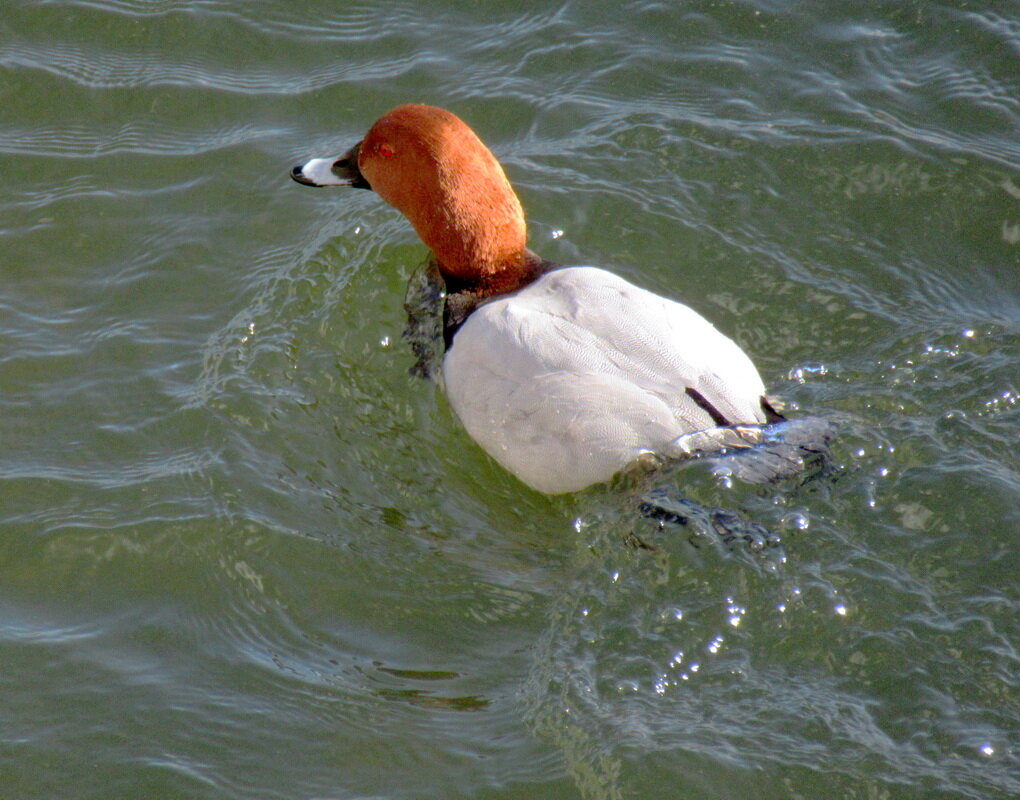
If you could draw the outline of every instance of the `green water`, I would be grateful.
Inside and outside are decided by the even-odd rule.
[[[0,799],[106,798],[586,798],[1007,798],[1020,796],[1020,366],[1020,8],[1013,2],[408,3],[59,0],[6,4],[0,30]],[[697,503],[731,509],[782,536],[785,564],[719,548],[698,531],[662,531],[635,516],[633,490],[619,485],[552,500],[525,489],[470,443],[434,385],[407,375],[414,358],[402,341],[404,283],[425,254],[406,222],[368,192],[311,191],[288,181],[291,164],[350,146],[385,109],[408,100],[445,106],[466,119],[501,158],[526,207],[532,249],[561,264],[597,264],[698,309],[742,344],[785,404],[838,425],[830,476],[771,487],[727,486],[695,468],[662,479]]]

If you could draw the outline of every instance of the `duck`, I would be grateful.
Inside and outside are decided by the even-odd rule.
[[[498,160],[466,123],[447,109],[408,103],[384,113],[357,144],[338,157],[313,158],[292,168],[291,177],[300,184],[315,187],[349,187],[371,190],[405,216],[432,254],[444,285],[443,336],[445,343],[439,379],[452,410],[472,439],[493,459],[531,489],[551,495],[577,492],[607,481],[641,462],[667,460],[688,453],[712,431],[741,430],[781,421],[748,354],[691,307],[638,286],[600,266],[562,266],[542,259],[528,248],[524,209]]]

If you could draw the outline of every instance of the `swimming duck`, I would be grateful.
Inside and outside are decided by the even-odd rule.
[[[404,215],[433,254],[446,288],[444,319],[446,346],[440,378],[451,406],[470,436],[493,458],[531,488],[549,494],[574,492],[607,480],[645,456],[667,459],[690,451],[700,432],[781,421],[771,405],[756,367],[740,347],[690,307],[640,288],[605,269],[591,266],[559,266],[543,260],[527,248],[523,209],[499,162],[466,123],[447,110],[415,104],[396,107],[377,120],[360,142],[340,157],[313,159],[294,167],[290,175],[302,185],[369,188]]]

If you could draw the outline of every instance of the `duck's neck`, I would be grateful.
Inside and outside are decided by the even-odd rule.
[[[422,194],[412,202],[393,203],[409,218],[419,235],[435,256],[441,272],[449,285],[483,294],[501,293],[523,285],[534,279],[536,266],[541,261],[526,249],[526,226],[521,204],[495,159],[484,149],[452,153],[439,163],[452,165],[426,178],[417,190]]]
[[[445,281],[448,293],[468,293],[481,299],[516,291],[528,285],[549,269],[551,264],[526,248],[501,263],[485,265],[487,268],[479,270],[476,264],[470,270],[450,269],[439,254],[435,254],[437,263]]]

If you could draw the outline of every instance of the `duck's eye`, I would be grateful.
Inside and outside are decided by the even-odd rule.
[[[390,145],[384,143],[384,144],[379,145],[378,150],[379,155],[385,158],[388,158],[394,155],[394,151]]]

